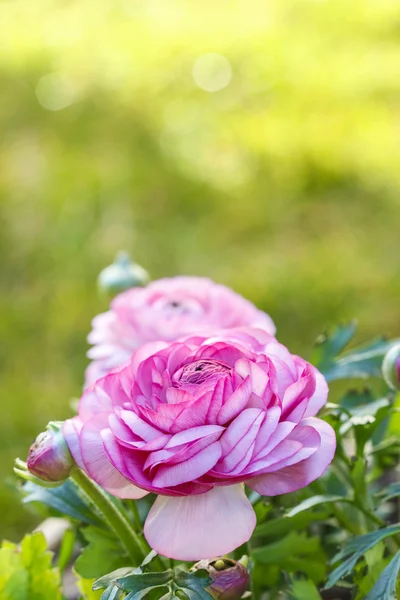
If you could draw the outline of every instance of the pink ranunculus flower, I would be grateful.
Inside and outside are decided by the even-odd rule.
[[[331,426],[314,416],[326,402],[328,389],[324,378],[312,365],[290,352],[265,331],[251,328],[239,328],[220,332],[212,337],[197,335],[178,341],[149,343],[136,350],[128,364],[99,380],[87,389],[80,401],[79,415],[65,422],[64,434],[71,452],[78,465],[101,486],[118,497],[138,499],[150,492],[158,494],[145,523],[144,533],[150,545],[159,553],[172,558],[191,561],[226,554],[249,539],[256,524],[255,513],[245,493],[243,483],[263,495],[272,496],[299,490],[323,474],[334,456],[335,436]]]
[[[252,303],[230,289],[206,278],[181,276],[168,279],[161,279],[153,282],[144,288],[133,288],[119,295],[113,300],[109,311],[95,317],[92,323],[93,328],[88,337],[89,343],[93,345],[87,356],[93,360],[86,372],[86,385],[90,384],[125,362],[136,348],[147,342],[159,340],[171,341],[190,334],[242,326],[259,327],[271,334],[275,334],[275,326],[271,318],[265,313],[257,309]]]

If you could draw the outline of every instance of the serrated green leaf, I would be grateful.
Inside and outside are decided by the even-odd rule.
[[[331,587],[343,577],[351,573],[358,561],[364,553],[376,544],[387,537],[394,535],[400,532],[400,524],[396,524],[380,530],[368,533],[364,535],[353,538],[347,542],[339,553],[330,562],[335,563],[347,557],[349,557],[338,567],[331,573],[325,586],[327,589]]]
[[[192,572],[188,572],[178,568],[174,572],[174,581],[181,591],[182,589],[190,600],[211,600],[213,596],[205,589],[211,584],[211,580],[207,572],[203,569]]]
[[[365,599],[366,600],[396,600],[396,585],[400,568],[400,551],[399,551],[384,570],[376,583]]]
[[[295,516],[300,513],[316,506],[323,504],[335,503],[340,502],[346,502],[348,503],[352,501],[350,498],[348,498],[336,495],[317,495],[309,498],[305,500],[295,507],[289,511],[286,515],[286,517],[290,518]]]
[[[150,589],[156,587],[164,586],[172,580],[173,574],[172,570],[169,570],[162,572],[136,573],[127,575],[122,577],[118,577],[115,581],[115,584],[125,591],[138,593],[146,589]]]
[[[321,597],[316,586],[311,580],[302,578],[303,579],[292,579],[290,588],[289,592],[291,600],[321,600]]]
[[[4,542],[0,550],[0,600],[61,600],[61,579],[59,569],[52,567],[52,554],[47,551],[46,541],[42,533],[38,532],[26,536],[22,541],[20,547],[9,542]]]
[[[120,568],[105,575],[96,580],[93,585],[93,589],[95,590],[108,588],[112,584],[119,578],[121,578],[130,575],[141,573],[141,569],[139,568],[123,567],[125,568]]]
[[[116,569],[128,566],[131,562],[125,550],[120,543],[115,537],[113,533],[109,532],[97,527],[89,526],[82,531],[84,538],[89,542],[82,550],[80,555],[75,563],[75,570],[83,579],[97,578],[103,575],[105,569]]]
[[[136,592],[131,592],[126,596],[124,600],[142,600],[142,598],[146,597],[152,590],[161,588],[165,588],[166,586],[164,583],[163,585],[155,586],[149,586],[148,588],[144,588]]]

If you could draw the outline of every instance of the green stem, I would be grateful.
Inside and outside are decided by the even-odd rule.
[[[71,474],[71,477],[75,483],[98,509],[102,514],[110,527],[113,529],[128,553],[135,565],[138,561],[142,562],[148,552],[145,542],[140,538],[122,515],[117,508],[100,487],[87,476],[84,472],[76,467]]]
[[[142,526],[142,525],[138,509],[137,505],[135,500],[131,500],[129,503],[129,506],[133,514],[133,515],[135,522],[140,530]]]

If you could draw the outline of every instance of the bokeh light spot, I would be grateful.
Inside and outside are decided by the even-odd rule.
[[[72,104],[75,98],[75,91],[71,82],[63,75],[59,73],[51,73],[41,78],[38,83],[35,90],[37,98],[41,106],[48,110],[57,111],[62,109]]]
[[[198,57],[195,62],[193,68],[193,77],[196,84],[202,89],[209,92],[213,92],[218,91],[226,87],[230,83],[232,76],[232,68],[228,59],[222,55],[215,53],[208,53]]]

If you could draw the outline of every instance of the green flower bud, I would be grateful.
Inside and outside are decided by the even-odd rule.
[[[396,389],[400,389],[400,344],[396,344],[388,351],[384,358],[382,366],[383,377],[390,387]]]
[[[72,468],[75,464],[62,433],[62,423],[58,422],[50,422],[47,427],[46,431],[40,434],[30,448],[27,460],[27,467],[31,474],[40,479],[49,482],[60,482],[68,478]]]
[[[194,565],[193,569],[206,569],[212,581],[207,590],[215,599],[224,600],[239,600],[246,591],[249,583],[249,575],[245,565],[247,564],[247,557],[243,557],[240,561],[235,561],[231,559],[223,557],[217,559],[200,561]]]
[[[145,269],[131,261],[127,253],[121,251],[117,256],[113,264],[107,267],[101,271],[98,277],[98,286],[101,291],[111,295],[114,295],[130,288],[143,286],[147,284],[149,280],[149,276]]]

